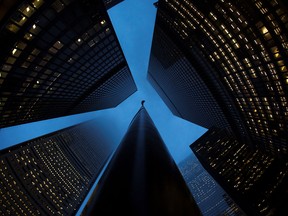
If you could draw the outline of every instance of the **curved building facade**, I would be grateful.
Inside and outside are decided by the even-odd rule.
[[[288,9],[287,2],[283,0],[273,0],[259,1],[239,0],[235,1],[225,0],[168,0],[170,1],[161,0],[157,1],[157,14],[148,74],[149,79],[153,78],[153,83],[157,85],[157,89],[170,106],[173,111],[177,110],[181,117],[207,128],[214,126],[221,128],[228,123],[228,127],[236,135],[238,139],[277,157],[287,157],[288,112],[287,108],[288,98],[287,46],[288,42]]]

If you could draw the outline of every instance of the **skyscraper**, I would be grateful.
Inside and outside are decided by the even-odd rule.
[[[148,77],[171,110],[179,116],[209,129],[210,130],[192,145],[193,151],[205,168],[243,210],[252,215],[287,215],[287,175],[288,111],[287,107],[288,95],[287,49],[288,45],[288,8],[287,1],[277,0],[258,1],[202,0],[160,0],[156,3],[157,9],[157,14],[150,59]]]
[[[102,134],[94,120],[81,124],[34,139],[0,151],[0,195],[0,215],[74,215],[92,186],[114,148],[106,135]]]
[[[174,38],[169,38],[165,31],[167,31],[165,27],[161,28],[160,23],[159,16],[157,16],[156,21],[153,38],[152,48],[150,57],[148,75],[148,79],[169,108],[170,108],[174,115],[181,117],[201,126],[208,128],[214,125],[221,127],[227,127],[229,126],[223,112],[214,97],[213,92],[209,90],[205,83],[198,74],[196,69],[185,56],[185,55],[179,48],[174,41]],[[157,14],[161,14],[159,8]]]
[[[245,216],[245,214],[230,197],[208,173],[201,165],[199,161],[191,155],[178,164],[178,166],[192,194],[203,215],[204,216],[226,215],[233,216]]]
[[[174,113],[188,120],[207,128],[214,126],[221,128],[225,127],[232,131],[239,140],[264,151],[269,154],[278,157],[283,157],[287,156],[288,111],[287,106],[288,101],[287,97],[288,79],[287,65],[288,31],[288,18],[287,1],[281,0],[261,1],[255,0],[251,1],[209,0],[159,0],[157,4],[157,14],[148,73],[148,77]]]
[[[251,149],[247,144],[239,142],[231,133],[224,129],[210,128],[206,133],[193,143],[190,147],[204,167],[243,210],[248,215],[288,215],[287,205],[288,195],[288,160],[279,160],[265,154],[259,150]]]
[[[181,174],[166,147],[146,109],[142,106],[133,119],[124,137],[103,174],[92,198],[83,212],[83,215],[112,215],[119,214],[144,216],[151,215],[164,215],[171,216],[177,215],[181,216],[186,215],[201,215],[201,214],[189,191]]]
[[[57,0],[53,1],[33,0],[31,1],[2,1],[0,23],[1,32],[0,37],[1,52],[0,59],[0,127],[5,127],[35,121],[112,107],[116,106],[136,91],[136,86],[121,48],[104,4],[101,0]]]

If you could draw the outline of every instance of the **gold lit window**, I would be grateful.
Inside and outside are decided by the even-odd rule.
[[[34,36],[30,33],[26,33],[24,36],[25,39],[29,41],[33,39]]]
[[[6,28],[10,31],[15,33],[19,31],[20,28],[16,25],[11,23],[7,25]]]
[[[33,16],[32,15],[35,11],[35,9],[31,6],[27,4],[25,4],[18,10],[25,15],[27,17]]]

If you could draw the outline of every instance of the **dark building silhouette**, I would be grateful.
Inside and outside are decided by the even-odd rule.
[[[140,216],[157,215],[178,216],[187,215],[201,215],[200,211],[195,203],[183,178],[174,161],[168,151],[160,135],[143,105],[133,119],[123,139],[112,158],[101,178],[93,196],[86,207],[82,215],[136,215]]]
[[[136,91],[136,86],[117,38],[103,2],[99,0],[64,0],[46,1],[42,0],[16,1],[5,0],[0,3],[1,12],[0,19],[0,47],[0,127],[5,127],[35,121],[112,107],[116,106]]]
[[[64,129],[0,151],[0,184],[1,202],[0,209],[1,215],[74,215],[82,203],[106,162],[114,149],[106,135],[103,134],[94,120]]]
[[[121,2],[125,1],[123,0],[103,0],[103,2],[104,2],[107,9],[109,9],[114,6]]]
[[[228,127],[228,124],[223,112],[217,102],[214,98],[212,92],[207,87],[193,66],[177,46],[174,41],[174,38],[169,38],[164,29],[161,28],[157,17],[154,31],[152,48],[150,57],[148,75],[148,79],[174,115],[181,117],[201,126],[208,128],[214,125],[221,127]],[[160,14],[159,9],[157,14]]]
[[[207,128],[214,126],[228,129],[234,133],[237,139],[276,157],[287,157],[288,129],[287,91],[288,85],[287,59],[288,55],[288,20],[287,1],[282,0],[260,1],[239,0],[235,1],[229,0],[173,0],[169,1],[159,0],[157,4],[157,14],[150,59],[148,77],[155,88],[174,114]]]
[[[288,92],[287,52],[288,38],[288,6],[286,1],[280,0],[263,1],[197,0],[174,0],[168,1],[160,0],[156,3],[157,13],[148,72],[148,79],[174,114],[209,129],[210,130],[192,145],[193,151],[205,168],[243,210],[249,215],[287,215],[287,172],[288,114],[287,110]]]
[[[233,135],[224,129],[211,128],[190,146],[197,157],[204,167],[243,210],[248,215],[288,215],[288,210],[287,208],[288,192],[288,160],[281,161],[263,153],[259,150],[253,150],[246,144],[237,141]]]
[[[178,164],[178,166],[195,200],[201,211],[203,216],[214,216],[218,215],[237,216],[245,216],[245,214],[230,197],[217,183],[208,173],[201,165],[197,159],[191,155]]]

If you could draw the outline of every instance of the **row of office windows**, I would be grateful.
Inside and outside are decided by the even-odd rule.
[[[44,207],[45,212],[49,212],[52,214],[69,214],[75,210],[71,208],[79,205],[84,197],[89,187],[91,179],[78,173],[74,165],[70,160],[73,160],[75,156],[63,154],[61,144],[57,144],[53,139],[43,139],[40,145],[38,140],[34,144],[33,142],[16,150],[9,151],[9,153],[3,156],[7,158],[11,166],[6,164],[4,159],[2,159],[1,172],[4,188],[1,187],[1,193],[5,200],[5,204],[2,210],[6,213],[10,212],[16,215],[31,215],[38,212],[40,215],[38,208],[34,207],[29,201],[31,198],[25,196],[25,190],[31,191],[31,196]],[[25,188],[21,188],[18,184],[18,180],[24,184]],[[17,178],[13,176],[12,168],[17,174]],[[10,206],[18,206],[18,212]],[[5,184],[4,179],[8,179]],[[22,193],[22,197],[18,195]],[[33,214],[28,213],[32,211]],[[18,188],[18,191],[14,191]]]
[[[63,132],[60,136],[55,136],[55,141],[61,143],[60,147],[64,155],[74,155],[70,158],[77,158],[83,163],[75,163],[75,169],[80,173],[84,180],[88,182],[90,178],[92,178],[97,170],[101,167],[105,157],[105,149],[106,148],[102,149],[103,146],[99,143],[95,144],[95,138],[93,137],[89,139],[89,135],[83,136],[79,136],[80,132],[76,129],[71,128],[68,133]],[[85,141],[85,145],[79,145],[84,139]],[[93,158],[93,160],[89,160],[89,163],[87,163],[87,158]]]
[[[60,159],[59,158],[57,153],[56,158],[52,148],[48,149],[51,151],[46,152],[47,156],[54,166],[58,167],[62,167],[62,169],[58,169],[56,174],[51,171],[50,167],[44,161],[48,158],[43,158],[36,148],[31,151],[36,152],[36,155],[30,154],[28,156],[27,160],[32,160],[33,156],[35,158],[37,154],[39,158],[38,161],[39,166],[35,166],[31,165],[25,168],[25,166],[23,163],[27,163],[25,160],[17,165],[25,169],[24,170],[22,178],[27,188],[32,191],[35,197],[40,200],[42,205],[47,207],[48,211],[54,214],[59,211],[64,213],[67,207],[71,203],[75,202],[75,195],[77,198],[77,195],[69,185],[74,182],[68,176],[66,179],[66,185],[60,183],[64,183],[61,181],[62,173],[66,171],[70,175],[72,174],[70,170],[64,162],[60,162],[56,159]],[[21,169],[18,168],[18,173],[21,173]],[[76,188],[81,191],[83,188]],[[17,171],[17,166],[15,163],[15,168]],[[21,150],[22,153],[25,150]],[[24,158],[22,155],[20,158]],[[18,154],[20,155],[20,151]],[[55,164],[57,161],[57,165]],[[53,203],[53,205],[50,204]]]
[[[198,114],[202,112],[204,117],[208,115],[206,114],[210,114],[210,118],[214,119],[218,126],[223,125],[227,125],[226,121],[223,117],[223,113],[217,104],[210,91],[204,84],[203,80],[201,78],[197,73],[195,67],[191,63],[188,58],[185,57],[183,53],[165,34],[162,29],[158,27],[155,31],[156,31],[153,47],[153,54],[161,64],[161,70],[157,74],[153,74],[153,76],[160,78],[163,83],[159,83],[162,87],[171,86],[167,83],[176,83],[176,89],[173,89],[173,91],[177,92],[177,98],[171,99],[180,102],[181,100],[184,105],[179,109],[183,109],[188,108],[181,114],[183,115],[188,114],[185,117],[191,118],[192,115],[189,116],[190,111],[187,111],[192,107]],[[203,125],[207,125],[207,119],[197,119],[197,123]],[[160,13],[161,18],[165,17],[165,13]],[[198,103],[191,103],[190,98],[194,97],[193,101]],[[170,95],[167,91],[171,91],[171,89],[166,88],[167,93],[170,97]],[[201,67],[205,70],[210,68]],[[171,97],[175,96],[175,94],[171,94]],[[202,66],[206,63],[201,62]],[[180,100],[179,98],[183,98]]]
[[[115,96],[122,97],[125,95],[123,91],[127,91],[127,93],[131,92],[132,89],[128,88],[127,89],[127,82],[133,82],[133,80],[131,80],[129,68],[126,65],[125,67],[121,69],[115,74],[102,84],[93,92],[79,104],[79,106],[75,108],[75,110],[79,110],[84,109],[85,111],[85,107],[96,105],[94,106],[100,105],[101,107],[101,104],[113,103],[113,101],[110,101],[108,96],[107,95],[113,94]],[[126,86],[124,89],[125,84]],[[107,102],[104,101],[107,100]],[[119,64],[121,63],[120,61]],[[114,106],[116,105],[115,103]]]
[[[209,216],[221,214],[236,215],[243,215],[238,207],[225,192],[206,171],[201,168],[199,164],[190,162],[191,158],[190,160],[185,161],[185,166],[182,162],[179,167],[183,176],[197,204],[201,210],[202,214]],[[209,205],[206,204],[209,203]]]
[[[42,0],[30,0],[21,4],[18,9],[11,17],[6,27],[7,30],[19,36],[17,40],[0,64],[0,85],[3,89],[0,101],[0,111],[3,113],[1,121],[12,123],[19,120],[23,121],[44,116],[38,108],[47,106],[51,103],[50,98],[56,99],[60,99],[64,102],[60,104],[55,101],[54,105],[58,107],[59,113],[63,113],[66,108],[72,105],[70,101],[74,101],[78,98],[98,81],[103,76],[118,64],[123,62],[124,58],[119,45],[115,36],[111,29],[111,25],[103,15],[96,21],[92,19],[92,15],[79,16],[83,11],[74,6],[70,6],[70,0],[56,0],[49,5]],[[74,15],[72,19],[64,12],[66,8]],[[77,20],[76,24],[72,22]]]
[[[222,139],[206,141],[197,143],[196,152],[200,155],[207,157],[207,162],[213,170],[223,177],[227,182],[231,186],[242,193],[245,193],[250,190],[263,175],[265,172],[271,165],[274,160],[268,156],[264,155],[259,151],[251,151],[247,145],[238,143],[236,140],[232,140],[227,137]],[[226,150],[223,152],[224,148]]]
[[[27,195],[25,191],[22,187],[20,183],[17,179],[13,174],[11,168],[6,160],[2,158],[1,161],[1,166],[0,170],[1,176],[0,180],[1,184],[0,193],[2,201],[0,208],[0,210],[1,214],[6,215],[39,215],[40,211],[35,207],[35,203],[32,203],[29,196]]]
[[[69,63],[72,63],[72,58],[66,59],[67,57],[63,59],[59,55],[59,58],[54,58],[48,53],[46,57],[41,56],[39,49],[34,48],[26,60],[32,63],[25,62],[20,67],[29,68],[28,78],[23,84],[23,88],[30,84],[34,83],[33,87],[37,88],[46,80],[50,80],[49,83],[55,82],[60,75],[60,74],[67,73],[72,69]],[[114,37],[107,35],[107,39],[104,39],[99,45],[104,46],[106,43],[106,47],[90,50],[90,52],[85,52],[85,55],[79,56],[79,52],[74,53],[74,60],[78,59],[76,65],[77,67],[72,70],[77,70],[83,74],[76,77],[80,79],[86,74],[92,70],[97,70],[95,71],[99,73],[92,73],[99,76],[106,70],[108,66],[113,66],[117,60],[123,58],[123,57],[118,47]],[[5,64],[2,66],[1,75],[0,73],[1,84],[3,83],[9,72],[12,68],[16,58],[12,58],[15,60],[11,62],[11,57],[6,60],[13,65]],[[13,49],[12,53],[19,55],[18,49]],[[57,67],[58,72],[52,72],[54,67]],[[36,62],[33,62],[33,60],[41,60],[40,64]],[[69,78],[72,80],[75,79],[75,74]],[[47,69],[44,66],[51,61]],[[23,74],[22,70],[19,70],[19,74]],[[17,73],[17,69],[13,73]],[[58,40],[56,43],[60,43]]]
[[[275,97],[285,97],[285,89],[288,87],[288,76],[285,58],[287,51],[286,47],[287,41],[285,34],[287,31],[287,11],[279,6],[278,1],[270,1],[273,7],[269,8],[263,6],[262,2],[254,1],[255,5],[263,16],[259,15],[253,23],[246,17],[248,12],[229,1],[220,1],[215,5],[215,9],[210,11],[207,17],[190,1],[171,1],[167,4],[180,18],[170,23],[174,28],[183,29],[191,35],[201,31],[210,41],[209,43],[201,38],[199,46],[211,61],[226,74],[222,74],[224,82],[237,99],[253,98],[257,98],[264,94],[268,97],[269,104],[272,108],[273,100],[267,96],[272,95]],[[251,109],[247,107],[243,110],[244,104],[235,103],[245,118],[244,123],[249,121],[247,127],[257,138],[261,132],[262,141],[269,142],[271,133],[275,137],[281,137],[276,131],[285,129],[285,118],[288,114],[287,107],[278,102],[280,107],[277,109],[266,110],[256,106]],[[256,111],[267,124],[263,124],[258,118],[254,119],[252,114]],[[276,119],[280,122],[280,126],[273,123],[278,116],[284,116],[284,119]],[[182,22],[187,23],[180,28]]]

